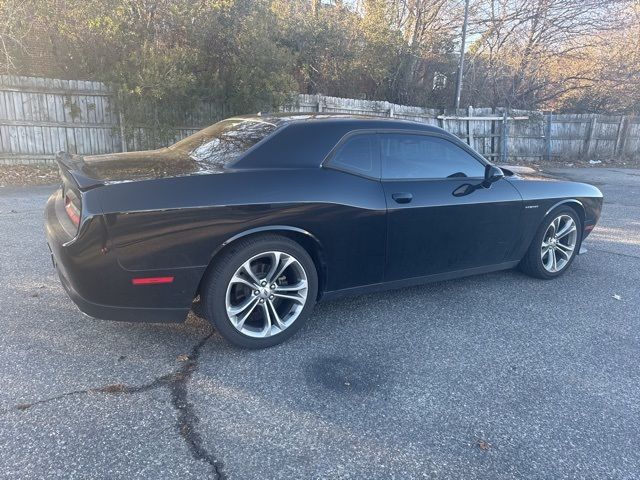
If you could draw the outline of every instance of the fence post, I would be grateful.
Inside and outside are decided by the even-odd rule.
[[[586,149],[586,159],[590,158],[597,139],[595,137],[595,131],[597,123],[597,118],[596,114],[593,114],[590,124],[590,127],[588,133]]]
[[[121,147],[122,152],[127,152],[127,144],[125,134],[125,119],[123,111],[123,99],[121,93],[118,96],[119,103],[118,101],[118,120],[120,133]]]
[[[630,135],[630,131],[632,123],[634,116],[626,117],[625,128],[621,139],[620,150],[620,155],[625,156],[627,152],[626,151],[627,143]]]
[[[323,111],[323,96],[320,94],[318,94],[317,97],[317,112],[320,113]]]
[[[622,156],[623,152],[624,141],[626,136],[626,124],[627,126],[626,116],[622,115],[620,121],[617,134],[616,143],[614,149],[613,156],[619,155]]]
[[[388,113],[389,117],[393,118],[395,116],[394,105],[394,104],[387,102],[389,109],[388,108]]]
[[[544,135],[545,139],[545,156],[547,161],[551,161],[551,138],[552,130],[553,112],[548,112],[547,116]]]
[[[508,159],[508,118],[506,110],[503,112],[502,123],[502,129],[501,133],[502,137],[501,146],[501,158],[503,163],[506,163]]]
[[[467,127],[468,143],[471,148],[474,148],[474,144],[473,127],[471,117],[473,117],[473,107],[469,105],[467,113],[468,118],[467,123]]]

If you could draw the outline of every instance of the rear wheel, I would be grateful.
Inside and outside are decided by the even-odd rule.
[[[537,278],[548,279],[555,278],[566,271],[575,258],[580,245],[582,228],[580,219],[574,210],[567,206],[561,206],[549,214],[544,220],[538,230],[525,256],[520,263],[521,269],[526,273]]]
[[[233,344],[247,348],[264,348],[280,343],[290,337],[300,328],[311,312],[316,301],[318,284],[316,268],[309,254],[297,243],[285,237],[274,235],[266,235],[238,241],[213,264],[201,291],[201,297],[204,316],[210,320],[221,334]]]

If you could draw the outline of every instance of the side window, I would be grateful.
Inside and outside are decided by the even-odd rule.
[[[410,134],[391,134],[380,134],[380,142],[382,166],[382,177],[386,179],[438,179],[464,177],[484,177],[484,166],[475,158],[457,145],[443,138],[433,136]]]
[[[371,177],[380,178],[379,156],[377,150],[377,138],[375,134],[357,134],[347,139],[338,149],[329,162],[330,165],[336,168]]]

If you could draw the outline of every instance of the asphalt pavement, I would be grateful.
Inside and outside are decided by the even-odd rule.
[[[542,281],[511,271],[320,303],[308,324],[288,343],[262,351],[244,351],[229,346],[202,320],[192,316],[182,325],[116,323],[88,318],[79,312],[65,294],[52,268],[43,234],[42,207],[52,187],[0,188],[0,478],[23,479],[59,478],[160,479],[223,478],[243,479],[390,478],[609,478],[628,479],[640,477],[640,169],[555,169],[552,174],[598,185],[606,196],[601,222],[585,243],[588,253],[577,258],[569,272],[555,281]]]

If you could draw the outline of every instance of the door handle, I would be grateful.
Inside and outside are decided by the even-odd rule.
[[[456,188],[452,193],[453,196],[459,197],[467,195],[471,193],[476,189],[473,185],[469,184],[463,184]]]
[[[393,200],[400,204],[404,204],[409,203],[411,202],[413,197],[411,193],[393,193],[392,196]]]

